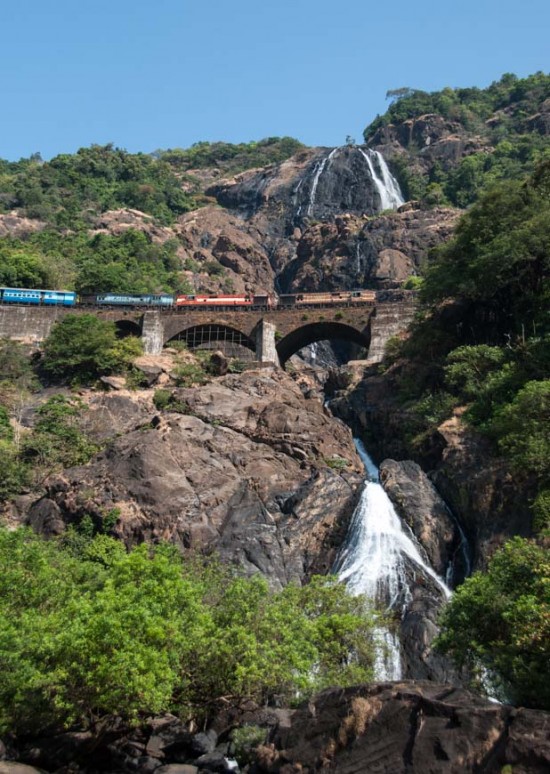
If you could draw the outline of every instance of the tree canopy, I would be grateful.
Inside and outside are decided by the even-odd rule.
[[[95,380],[102,375],[125,370],[134,358],[141,354],[141,342],[135,336],[117,340],[115,323],[104,321],[92,314],[68,314],[54,326],[44,342],[44,355],[42,365],[44,372],[58,380],[77,381],[84,383]]]
[[[438,647],[452,656],[460,666],[465,665],[479,674],[480,667],[489,671],[489,681],[500,685],[502,698],[533,708],[550,710],[550,551],[535,542],[516,537],[496,552],[490,561],[487,572],[477,572],[458,589],[443,612]]]
[[[261,577],[242,578],[212,561],[184,561],[172,545],[140,546],[128,553],[120,542],[102,535],[82,541],[70,533],[61,541],[45,541],[25,530],[11,532],[0,528],[0,672],[0,730],[25,732],[59,728],[68,724],[89,725],[110,714],[130,721],[165,711],[177,712],[185,718],[206,718],[218,708],[252,698],[260,702],[275,694],[291,699],[333,682],[343,685],[370,678],[373,660],[372,617],[361,598],[348,596],[343,586],[328,578],[316,578],[306,587],[291,586],[272,594]]]

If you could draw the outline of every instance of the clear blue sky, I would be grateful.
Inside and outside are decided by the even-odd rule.
[[[247,141],[275,135],[292,135],[310,145],[341,145],[348,134],[359,140],[366,124],[386,108],[385,91],[402,86],[431,90],[448,86],[485,86],[507,71],[523,76],[539,70],[548,71],[550,59],[550,2],[546,0],[461,0],[453,3],[442,0],[349,0],[342,2],[322,0],[126,0],[22,0],[18,3],[3,2],[0,11],[0,66],[1,78],[0,157],[14,160],[40,150],[45,159],[89,144],[112,142],[131,151],[188,146],[200,140]]]

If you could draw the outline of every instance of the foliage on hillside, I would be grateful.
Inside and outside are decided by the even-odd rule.
[[[365,142],[369,142],[380,128],[389,124],[395,124],[427,114],[438,114],[450,121],[455,122],[470,134],[485,139],[489,147],[464,157],[458,166],[446,169],[436,162],[426,177],[412,172],[406,157],[395,160],[394,170],[399,178],[406,197],[420,199],[432,204],[451,204],[462,207],[472,204],[480,194],[501,180],[518,179],[531,172],[539,161],[550,154],[549,136],[539,134],[533,124],[544,102],[550,98],[550,76],[540,72],[522,79],[508,73],[487,88],[448,88],[430,93],[414,89],[398,89],[387,93],[394,100],[385,114],[376,118],[364,131]],[[408,150],[414,154],[422,150],[411,145]]]
[[[53,228],[30,235],[26,240],[6,238],[0,241],[0,285],[12,287],[64,288],[76,290],[80,294],[108,292],[136,294],[167,292],[191,292],[189,284],[182,274],[180,262],[177,256],[178,243],[175,239],[159,244],[154,244],[149,236],[132,228],[119,235],[100,234],[90,235],[85,231],[62,233]]]
[[[468,406],[463,418],[492,440],[494,452],[507,457],[518,478],[518,486],[527,481],[538,494],[534,504],[543,502],[550,489],[550,161],[546,161],[525,183],[506,183],[486,195],[462,218],[454,239],[434,253],[432,262],[427,268],[421,293],[422,313],[409,338],[398,350],[397,377],[402,401],[409,411],[411,440],[420,446],[424,437],[457,406]]]
[[[48,225],[47,229],[23,239],[0,238],[0,285],[16,287],[65,288],[85,294],[106,291],[137,294],[155,292],[192,292],[176,254],[179,245],[176,238],[159,246],[143,233],[130,229],[123,235],[89,234],[98,215],[109,210],[132,208],[151,215],[160,224],[169,225],[180,215],[205,203],[196,185],[184,174],[191,168],[216,167],[229,174],[252,167],[283,161],[304,146],[295,139],[284,137],[243,144],[215,143],[199,143],[186,150],[158,151],[155,155],[129,153],[111,145],[82,148],[75,154],[62,154],[45,163],[38,155],[15,162],[0,161],[0,213],[15,210],[21,215],[42,220]],[[210,273],[220,272],[220,266],[212,266]]]
[[[289,700],[329,684],[347,685],[370,677],[373,660],[372,616],[362,599],[349,596],[342,585],[325,578],[316,578],[306,587],[289,586],[279,593],[270,593],[263,578],[242,579],[212,562],[184,561],[173,546],[140,546],[128,554],[121,543],[100,534],[91,539],[87,530],[69,533],[62,541],[45,541],[26,531],[0,530],[0,666],[0,730],[36,732],[75,723],[88,727],[110,715],[134,722],[149,714],[173,711],[185,718],[206,718],[222,706],[235,705],[250,698],[262,703],[274,693]]]
[[[69,398],[61,394],[54,394],[37,409],[35,421],[31,429],[23,427],[23,415],[39,385],[36,370],[54,381],[81,385],[93,382],[102,374],[128,372],[132,360],[142,352],[141,343],[136,337],[117,338],[114,324],[100,320],[93,315],[68,315],[54,327],[44,346],[44,356],[41,361],[31,360],[22,345],[8,340],[0,341],[0,454],[2,461],[0,468],[0,503],[7,501],[29,489],[40,485],[49,474],[65,468],[86,463],[98,449],[80,429],[80,419],[86,407],[76,398]]]
[[[160,159],[168,164],[176,170],[183,171],[212,167],[221,169],[226,175],[238,173],[250,168],[267,166],[269,164],[282,162],[306,146],[291,137],[271,137],[255,142],[234,144],[222,142],[199,142],[187,149],[178,148],[156,152]]]
[[[471,670],[478,671],[480,667],[488,671],[491,679],[503,693],[503,698],[518,704],[539,709],[550,709],[550,551],[537,543],[516,537],[493,555],[486,573],[477,572],[456,591],[442,616],[439,648],[452,656],[460,666],[467,665]]]
[[[123,371],[130,366],[132,360],[142,354],[142,343],[137,337],[131,336],[121,339],[117,338],[115,323],[102,320],[93,314],[68,314],[61,321],[57,322],[44,342],[42,368],[45,373],[57,380],[88,383],[103,375]]]
[[[84,464],[97,452],[98,448],[79,428],[79,420],[84,410],[83,404],[77,399],[71,399],[57,393],[47,400],[37,411],[37,417],[34,427],[23,434],[15,424],[16,431],[10,422],[10,418],[19,419],[17,412],[19,402],[0,404],[0,451],[2,455],[2,466],[0,470],[0,502],[6,501],[28,489],[40,485],[47,476],[64,468]],[[21,399],[25,396],[19,391],[11,394]]]
[[[18,209],[28,217],[38,218],[58,227],[74,228],[79,222],[89,222],[91,216],[109,210],[125,207],[135,208],[152,215],[162,223],[170,223],[179,215],[197,206],[195,200],[183,191],[180,180],[168,163],[143,153],[133,154],[109,144],[104,146],[96,145],[79,149],[76,154],[62,154],[47,162],[35,157],[12,163],[0,160],[0,211]]]

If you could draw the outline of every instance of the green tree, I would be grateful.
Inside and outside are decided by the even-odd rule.
[[[104,321],[91,314],[69,314],[56,324],[44,343],[43,369],[49,376],[58,379],[86,382],[96,379],[102,375],[124,370],[130,365],[131,361],[141,353],[141,342],[132,336],[118,341],[114,323]]]
[[[477,572],[458,589],[443,612],[438,647],[444,652],[450,654],[459,666],[467,665],[470,669],[477,670],[482,667],[490,671],[494,679],[501,680],[504,695],[516,703],[539,709],[550,709],[550,550],[535,542],[516,537],[508,542],[493,555],[486,572]]]
[[[153,712],[176,711],[184,718],[206,719],[221,706],[238,705],[247,698],[262,702],[274,692],[291,699],[335,680],[344,685],[372,676],[372,617],[363,599],[349,596],[343,587],[328,579],[317,579],[303,589],[293,585],[276,594],[259,578],[240,578],[214,562],[183,560],[174,547],[141,545],[127,554],[122,544],[103,535],[84,540],[44,541],[26,530],[10,531],[0,528],[0,670],[0,731],[35,732],[76,723],[86,727],[111,714],[132,722]]]
[[[500,408],[492,423],[493,430],[497,431],[499,447],[512,461],[516,468],[536,475],[550,485],[550,379],[542,381],[531,381],[525,384],[511,402]]]

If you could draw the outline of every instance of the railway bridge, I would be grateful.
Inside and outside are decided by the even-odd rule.
[[[78,306],[74,308],[48,307],[0,306],[0,338],[9,338],[39,344],[49,333],[53,325],[67,314],[93,313],[99,317],[114,322],[121,336],[135,335],[142,337],[145,353],[158,355],[163,347],[176,340],[184,340],[191,349],[203,347],[220,349],[230,355],[248,354],[248,359],[266,363],[284,364],[290,357],[306,345],[325,340],[341,340],[354,343],[366,351],[370,362],[379,362],[382,358],[386,341],[407,326],[414,314],[415,302],[414,293],[408,291],[379,291],[374,302],[354,305],[334,304],[316,307],[296,307],[265,310],[244,308],[221,311],[210,308],[167,310],[145,310],[137,308],[110,308]]]

